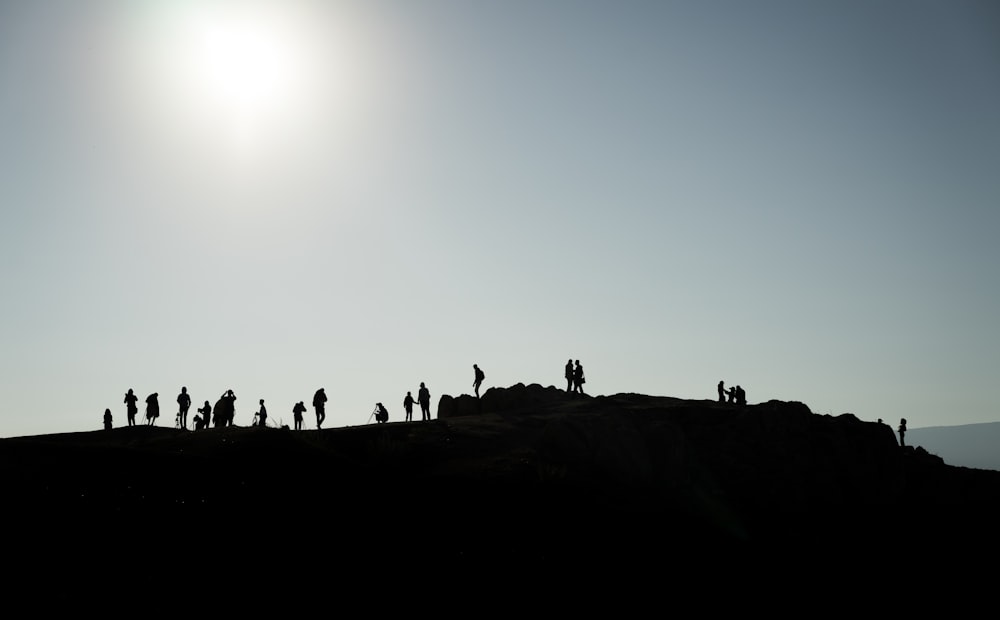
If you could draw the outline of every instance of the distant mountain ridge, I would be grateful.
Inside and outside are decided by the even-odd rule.
[[[904,437],[907,444],[922,447],[930,453],[940,456],[947,464],[956,466],[1000,471],[1000,422],[992,422],[963,425],[926,427],[909,429]]]

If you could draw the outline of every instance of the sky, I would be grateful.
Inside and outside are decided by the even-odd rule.
[[[993,385],[1000,369],[1000,4],[987,0],[573,0],[274,0],[0,0],[0,437],[98,430],[109,407],[117,427],[125,423],[124,393],[159,394],[162,426],[172,426],[176,395],[186,386],[196,406],[234,390],[237,425],[248,425],[263,398],[273,424],[291,424],[293,405],[323,387],[329,398],[325,428],[368,424],[377,401],[400,421],[404,396],[425,381],[433,400],[472,392],[473,363],[485,370],[484,389],[521,383],[562,386],[565,362],[580,359],[592,396],[626,392],[714,400],[718,381],[744,387],[749,402],[804,401],[814,412],[921,427],[1000,421]]]

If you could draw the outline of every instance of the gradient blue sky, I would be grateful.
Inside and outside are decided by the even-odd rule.
[[[560,385],[567,358],[582,360],[591,394],[635,393],[714,399],[717,381],[744,385],[750,401],[801,400],[818,413],[853,413],[863,420],[908,418],[910,428],[1000,420],[994,383],[1000,372],[1000,203],[1000,4],[965,0],[779,1],[398,0],[326,1],[41,0],[0,2],[0,283],[4,292],[0,336],[0,437],[98,429],[106,406],[124,424],[124,392],[159,393],[168,426],[182,385],[199,405],[231,388],[238,394],[236,424],[249,424],[259,399],[265,398],[272,421],[291,422],[291,406],[324,386],[330,398],[327,427],[364,424],[378,400],[399,420],[404,394],[426,381],[433,398],[470,392],[474,362],[486,371],[485,387],[529,383]]]

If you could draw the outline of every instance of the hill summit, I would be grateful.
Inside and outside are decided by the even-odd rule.
[[[885,548],[889,539],[921,541],[921,551],[979,543],[1000,514],[1000,472],[953,467],[918,447],[901,447],[889,425],[859,421],[854,415],[817,415],[803,403],[774,401],[745,406],[635,394],[588,397],[551,387],[521,384],[487,390],[481,398],[441,396],[435,420],[300,431],[250,426],[191,431],[145,426],[0,440],[0,467],[9,523],[28,536],[44,531],[46,543],[93,553],[126,548],[151,531],[170,538],[180,550],[212,540],[214,556],[238,564],[249,557],[292,563],[296,554],[328,553],[357,567],[387,563],[398,568],[536,566],[565,568],[635,566],[654,556],[751,558],[760,553],[834,553]],[[297,538],[308,538],[308,547],[287,543]]]

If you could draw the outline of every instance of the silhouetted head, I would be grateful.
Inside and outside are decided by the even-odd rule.
[[[187,388],[186,387],[182,387],[181,390],[182,393],[186,393],[187,392]]]
[[[105,413],[107,415],[111,413],[109,408],[106,408]]]
[[[420,388],[421,386],[422,388],[426,386],[425,385],[424,382],[421,382],[420,384]]]
[[[127,393],[128,394],[133,394],[133,389],[130,388]]]
[[[264,399],[260,399],[259,402],[262,406],[264,403]]]

